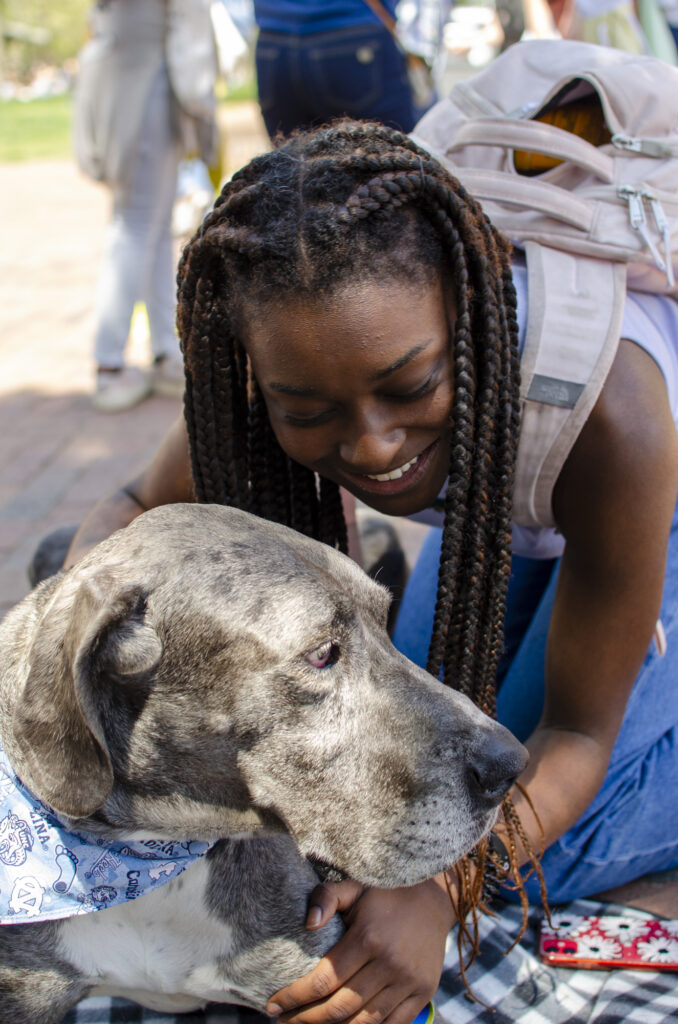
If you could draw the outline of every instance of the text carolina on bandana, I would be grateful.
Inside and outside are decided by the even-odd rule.
[[[23,923],[34,919],[55,920],[99,910],[136,899],[175,878],[205,854],[215,843],[187,840],[109,841],[97,835],[68,830],[53,811],[37,799],[18,779],[0,745],[0,924]]]

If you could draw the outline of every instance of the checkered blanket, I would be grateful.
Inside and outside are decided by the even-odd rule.
[[[669,972],[613,970],[609,971],[574,970],[544,966],[535,955],[542,913],[537,907],[532,911],[528,930],[519,944],[505,956],[506,950],[519,930],[520,912],[516,906],[501,904],[496,918],[485,917],[481,924],[480,957],[466,974],[479,1003],[471,1001],[459,976],[455,939],[451,937],[440,987],[435,1000],[437,1024],[613,1024],[669,1024],[678,1020],[678,986],[676,974]],[[237,1007],[212,1004],[205,1012],[174,1016],[143,1009],[125,1000],[93,997],[83,1001],[64,1018],[63,1024],[238,1024],[266,1024],[268,1019],[252,1011]],[[568,912],[579,915],[620,914],[631,917],[644,915],[633,909],[577,900],[567,906]]]

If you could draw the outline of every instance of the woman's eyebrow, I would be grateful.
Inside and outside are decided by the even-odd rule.
[[[405,366],[420,353],[426,349],[430,343],[430,339],[415,346],[408,352],[384,369],[374,372],[368,379],[371,381],[381,380]]]
[[[268,382],[269,389],[283,394],[300,397],[316,397],[319,393],[316,389],[310,388],[304,388],[285,384],[273,381]]]
[[[429,346],[430,341],[426,341],[415,346],[388,366],[371,374],[367,380],[374,381],[382,380],[406,365]],[[299,397],[316,397],[319,393],[316,389],[300,387],[275,381],[269,381],[268,388],[279,393]]]

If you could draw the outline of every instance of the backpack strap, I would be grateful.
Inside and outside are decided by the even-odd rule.
[[[599,395],[612,363],[620,337],[626,287],[626,269],[624,264],[569,254],[528,241],[524,247],[527,260],[528,282],[527,334],[521,361],[521,424],[513,499],[513,518],[520,526],[553,527],[552,494],[556,480]]]
[[[533,120],[512,120],[506,117],[477,117],[462,124],[446,147],[446,155],[468,146],[497,146],[507,150],[525,150],[551,156],[581,168],[608,184],[615,181],[615,163],[613,158],[582,138],[569,131]]]

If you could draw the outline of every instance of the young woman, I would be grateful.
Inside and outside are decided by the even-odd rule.
[[[441,523],[413,575],[396,634],[415,657],[422,633],[430,635],[427,668],[493,712],[498,684],[500,714],[525,739],[532,758],[495,832],[511,856],[514,874],[545,841],[543,869],[552,901],[587,895],[678,863],[678,812],[672,796],[678,785],[676,639],[678,532],[673,518],[678,484],[678,311],[673,300],[629,300],[619,348],[605,386],[557,480],[552,507],[565,548],[558,559],[511,558],[511,501],[514,460],[520,425],[517,393],[521,331],[523,272],[473,199],[440,165],[403,135],[378,125],[343,122],[293,139],[239,171],[184,252],[179,271],[179,326],[186,362],[185,418],[173,427],[153,463],[135,482],[94,509],[76,537],[69,559],[151,506],[178,500],[232,503],[345,548],[340,487],[384,514],[407,517],[438,506]],[[358,891],[351,881],[318,889],[308,923],[319,928],[337,906],[345,912],[347,934],[311,974],[274,996],[270,1010],[306,1024],[343,1020],[410,1022],[439,981],[446,936],[455,919],[444,876],[410,889]],[[660,613],[667,634],[668,652],[662,660],[650,642]],[[538,881],[524,882],[529,898],[539,899]]]

